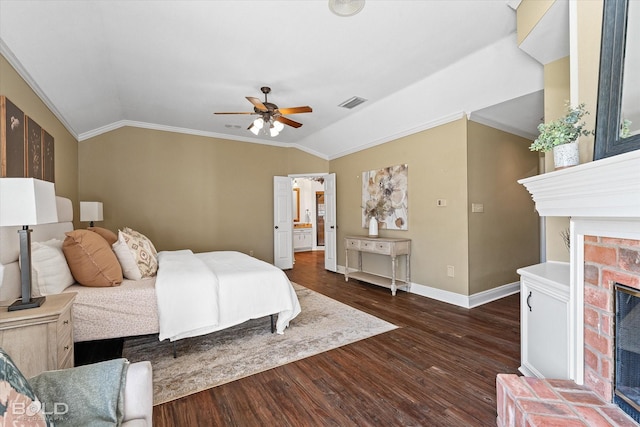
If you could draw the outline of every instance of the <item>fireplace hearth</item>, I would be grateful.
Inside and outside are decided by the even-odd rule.
[[[616,282],[615,290],[615,379],[614,402],[636,421],[640,423],[640,291]]]

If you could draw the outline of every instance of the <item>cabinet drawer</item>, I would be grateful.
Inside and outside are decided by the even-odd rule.
[[[346,239],[346,248],[349,249],[360,249],[360,242],[359,240],[351,239]]]
[[[71,338],[71,334],[65,336],[59,336],[58,345],[58,362],[59,368],[62,368],[64,364],[69,363],[67,360],[72,360],[73,348],[73,343]]]
[[[361,241],[360,244],[360,250],[370,252],[374,252],[375,250],[375,243],[371,241]]]
[[[71,310],[67,310],[62,313],[58,319],[57,324],[57,332],[58,336],[71,336]]]
[[[375,245],[375,252],[378,253],[388,255],[391,253],[391,244],[388,242],[376,242]]]

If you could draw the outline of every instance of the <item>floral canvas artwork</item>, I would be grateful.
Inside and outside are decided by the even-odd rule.
[[[407,190],[408,178],[408,165],[404,164],[363,172],[362,177],[362,205],[363,211],[362,226],[367,229],[370,218],[375,217],[381,229],[408,230],[408,194]]]

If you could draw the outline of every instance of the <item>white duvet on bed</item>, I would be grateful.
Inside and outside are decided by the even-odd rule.
[[[295,291],[284,272],[270,264],[239,252],[229,251],[219,251],[194,254],[189,250],[183,251],[166,251],[158,253],[159,267],[156,282],[156,290],[160,331],[159,340],[168,339],[172,341],[224,329],[246,321],[278,313],[276,326],[277,332],[282,334],[290,321],[300,313],[300,306]]]

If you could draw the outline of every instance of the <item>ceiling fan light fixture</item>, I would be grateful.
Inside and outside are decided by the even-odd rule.
[[[250,130],[253,134],[257,136],[259,134],[260,130],[253,122],[249,127],[248,130]]]
[[[335,14],[339,16],[344,17],[352,16],[358,13],[363,9],[365,4],[365,0],[329,0],[329,9]]]
[[[264,121],[261,117],[254,120],[253,125],[254,126],[256,127],[258,131],[264,126]]]
[[[280,121],[274,121],[273,127],[279,132],[281,132],[283,130],[284,126]]]

